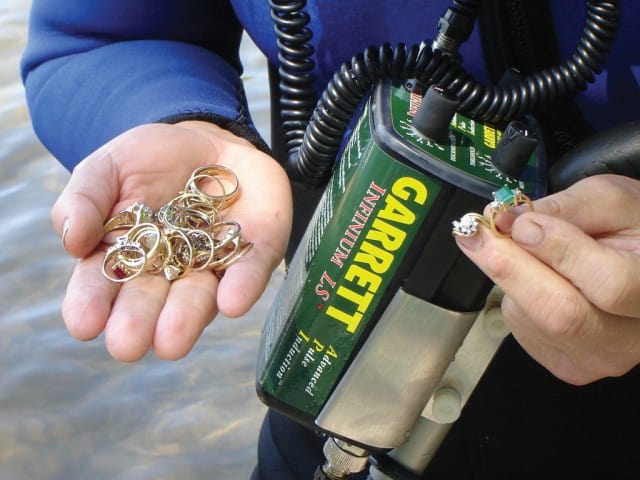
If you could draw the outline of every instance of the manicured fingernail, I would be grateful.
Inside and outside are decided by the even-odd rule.
[[[516,216],[518,216],[524,213],[532,211],[528,204],[522,204],[514,207],[509,208],[509,212]]]
[[[64,249],[68,252],[68,250],[66,244],[66,237],[68,233],[70,226],[70,219],[66,218],[64,222],[61,237],[62,244]]]
[[[481,233],[477,231],[477,233],[469,236],[467,235],[462,235],[454,233],[454,237],[458,245],[469,251],[476,251],[481,247],[483,242]]]
[[[539,244],[544,239],[544,230],[539,224],[529,219],[520,217],[520,219],[515,222],[511,231],[512,239],[521,245],[532,246]]]

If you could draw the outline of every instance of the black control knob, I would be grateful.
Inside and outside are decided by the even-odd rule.
[[[448,136],[449,125],[459,106],[457,99],[447,94],[445,90],[436,86],[430,86],[423,98],[413,118],[413,127],[420,133],[429,139],[440,143],[446,140]]]
[[[534,131],[527,127],[527,125],[519,121],[513,121],[508,124],[503,133],[500,141],[496,147],[492,155],[492,162],[499,171],[513,178],[518,178],[522,172],[538,143],[537,137]]]

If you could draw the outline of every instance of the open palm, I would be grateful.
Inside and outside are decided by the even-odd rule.
[[[219,312],[232,317],[244,314],[255,303],[266,286],[272,272],[282,259],[290,231],[292,207],[288,180],[281,168],[274,160],[245,141],[214,125],[202,122],[185,122],[175,125],[153,124],[136,128],[116,138],[95,152],[78,165],[52,210],[52,221],[70,255],[79,259],[68,285],[62,309],[65,322],[72,336],[84,340],[94,339],[104,331],[107,348],[113,357],[123,361],[134,361],[145,355],[151,347],[159,358],[177,359],[188,353],[206,326]],[[196,167],[221,163],[238,175],[241,193],[237,201],[225,212],[224,216],[241,224],[243,238],[255,244],[250,254],[230,266],[221,281],[209,270],[196,271],[171,283],[161,275],[144,274],[124,284],[114,283],[103,276],[101,269],[104,256],[103,224],[109,217],[139,201],[156,210],[176,196]]]

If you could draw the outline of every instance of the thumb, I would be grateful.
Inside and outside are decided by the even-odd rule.
[[[54,229],[61,236],[64,247],[69,254],[77,258],[85,257],[96,247],[103,237],[103,222],[113,207],[117,199],[118,177],[108,148],[101,148],[82,161],[73,171],[69,181],[52,208],[51,215],[51,221]]]
[[[545,213],[569,222],[576,226],[589,235],[594,235],[618,231],[640,223],[640,211],[637,207],[640,197],[640,182],[628,177],[607,174],[592,176],[578,182],[567,189],[540,199],[534,202],[536,212]]]

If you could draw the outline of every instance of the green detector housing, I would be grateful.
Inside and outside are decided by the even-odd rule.
[[[436,143],[415,129],[413,119],[423,99],[423,86],[410,81],[398,85],[388,81],[380,83],[364,103],[340,154],[336,167],[287,271],[287,275],[269,313],[262,336],[257,369],[257,392],[265,404],[312,428],[370,449],[391,449],[402,443],[433,392],[434,386],[454,356],[494,284],[461,253],[452,236],[452,222],[471,210],[481,212],[496,190],[506,186],[536,198],[543,193],[545,167],[538,152],[531,154],[517,179],[501,172],[492,161],[503,133],[499,130],[456,113],[450,122],[446,138]]]

